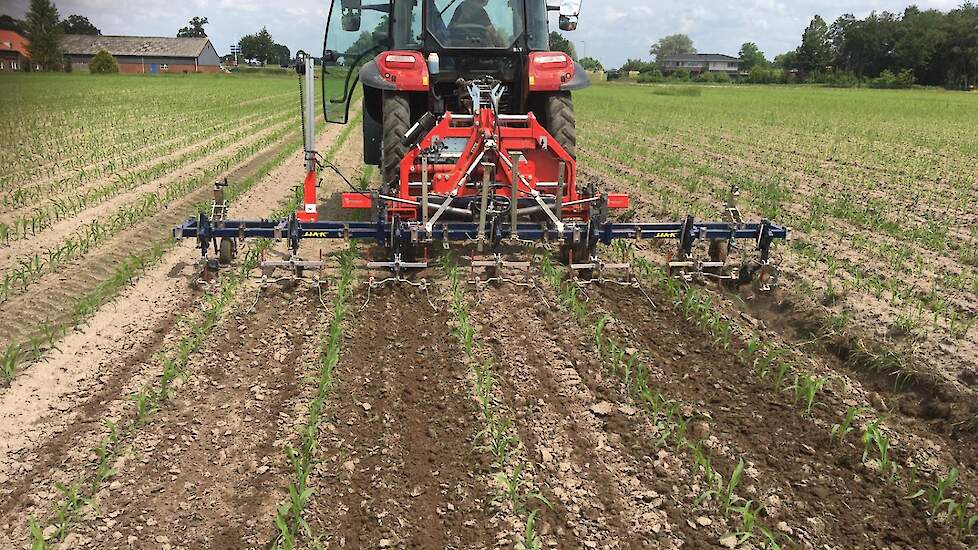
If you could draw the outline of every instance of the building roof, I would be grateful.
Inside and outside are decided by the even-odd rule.
[[[209,42],[207,37],[194,38],[148,37],[122,36],[64,35],[62,43],[62,47],[65,53],[75,55],[93,55],[104,49],[114,56],[178,57],[198,58]]]
[[[681,55],[674,55],[665,57],[663,61],[699,61],[740,62],[740,59],[738,58],[723,54],[683,54]]]
[[[30,58],[28,50],[29,41],[18,33],[10,30],[0,30],[0,51],[12,51],[17,52],[22,56],[26,58]]]

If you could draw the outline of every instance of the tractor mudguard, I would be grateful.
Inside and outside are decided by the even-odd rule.
[[[591,83],[586,71],[580,63],[574,62],[575,69],[574,74],[571,80],[561,85],[560,90],[563,91],[569,91],[582,89],[590,86]]]
[[[366,87],[380,90],[393,91],[397,91],[397,85],[384,79],[375,60],[372,60],[364,64],[359,73],[359,78],[362,84]]]

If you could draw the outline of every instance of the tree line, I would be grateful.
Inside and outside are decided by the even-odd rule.
[[[801,46],[779,58],[780,65],[787,70],[796,70],[816,78],[825,73],[849,75],[857,80],[903,74],[919,83],[927,85],[941,85],[951,88],[970,89],[978,79],[978,6],[970,1],[946,13],[935,9],[921,10],[915,6],[907,7],[902,14],[887,12],[874,12],[864,19],[858,19],[851,14],[841,16],[829,25],[817,14],[802,35]]]
[[[798,47],[769,61],[754,42],[743,43],[739,51],[741,80],[756,83],[786,83],[807,82],[846,86],[863,85],[898,88],[919,84],[969,90],[978,84],[978,6],[969,0],[957,8],[944,12],[936,9],[924,10],[912,5],[899,14],[875,11],[862,20],[846,13],[829,25],[817,14],[805,29]],[[671,56],[697,53],[692,40],[686,34],[676,34],[659,39],[650,49],[652,60],[630,59],[620,68],[622,72],[637,71],[648,81],[662,80],[663,59]],[[686,72],[677,78],[690,79]]]

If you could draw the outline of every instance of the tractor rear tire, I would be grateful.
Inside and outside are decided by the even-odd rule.
[[[407,147],[401,142],[404,136],[410,128],[411,112],[409,100],[405,94],[393,92],[384,92],[383,101],[383,111],[382,162],[384,185],[391,185],[391,192],[395,192],[399,185],[400,171],[400,163],[407,152]]]
[[[549,132],[571,157],[576,159],[576,121],[574,107],[570,92],[558,92],[545,96],[544,103],[546,127]]]

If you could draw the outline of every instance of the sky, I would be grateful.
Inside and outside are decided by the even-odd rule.
[[[769,59],[797,47],[802,33],[814,14],[819,14],[830,24],[838,16],[849,12],[861,18],[874,10],[900,12],[912,2],[922,8],[952,9],[965,0],[801,0],[792,2],[776,0],[733,0],[723,3],[705,0],[584,0],[578,31],[565,35],[574,42],[579,54],[597,58],[607,67],[617,67],[629,58],[649,58],[649,46],[663,36],[676,33],[689,34],[699,52],[736,55],[744,42],[756,42]],[[300,49],[317,53],[321,52],[328,0],[277,0],[269,2],[257,0],[55,0],[62,18],[75,13],[86,16],[105,34],[172,36],[193,16],[205,16],[211,21],[206,29],[216,49],[223,55],[243,35],[255,32],[265,25],[277,42],[287,45],[294,52]],[[0,0],[0,11],[22,19],[29,5],[29,0]]]

